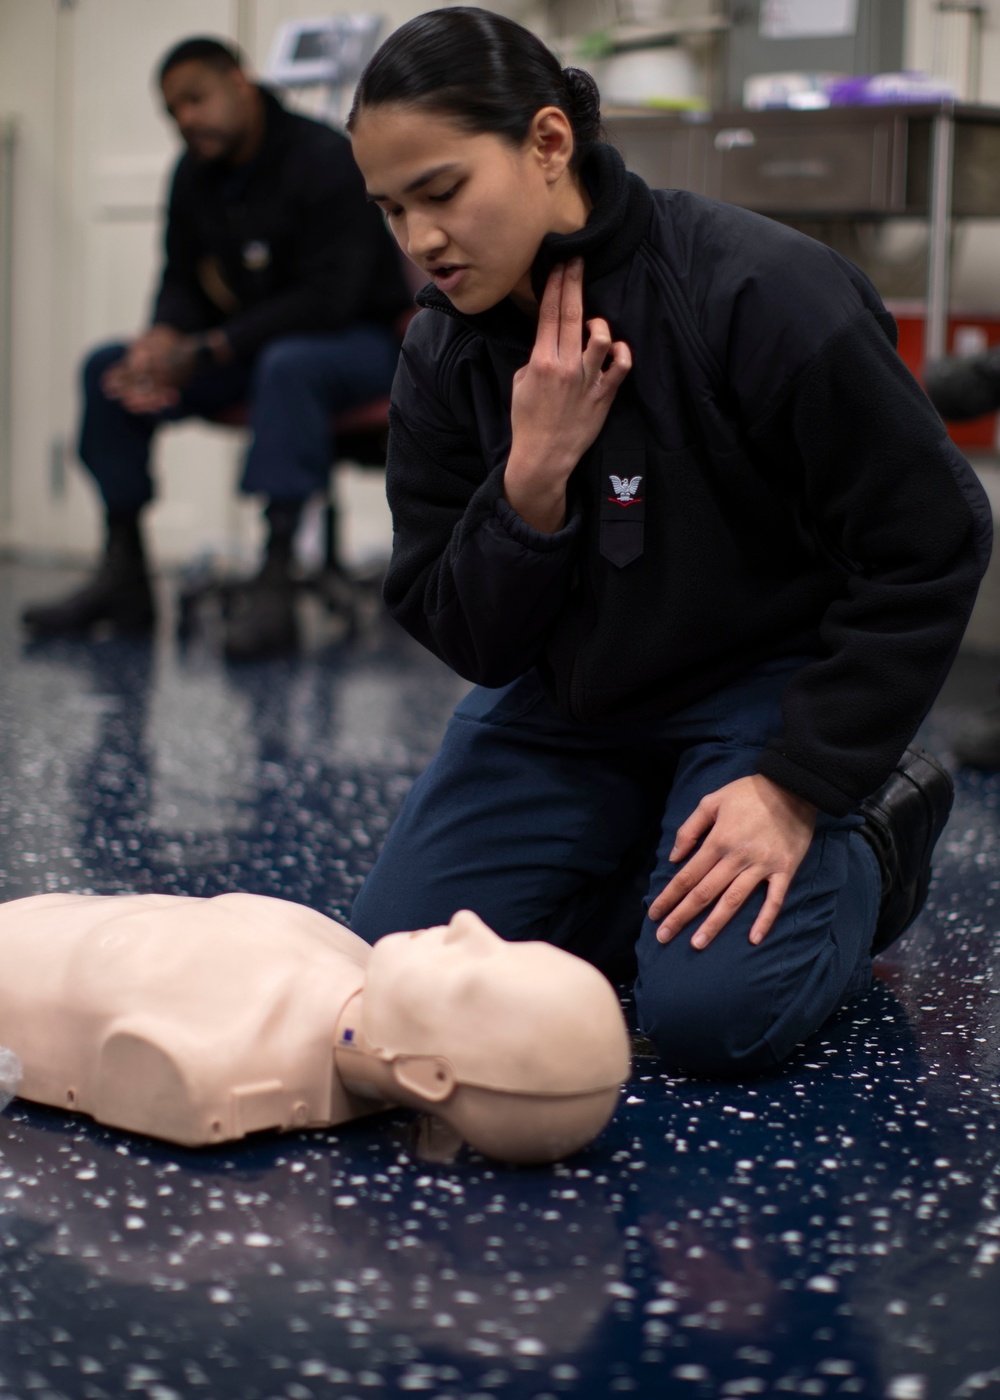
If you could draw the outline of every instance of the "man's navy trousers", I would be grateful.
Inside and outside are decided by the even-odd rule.
[[[160,414],[132,414],[104,393],[101,383],[104,372],[127,352],[125,344],[102,345],[90,355],[82,371],[85,402],[78,455],[97,482],[109,512],[130,512],[141,508],[154,494],[149,468],[151,439],[160,423],[195,416],[209,418],[233,404],[247,403],[252,434],[240,490],[284,500],[302,500],[326,487],[334,447],[330,416],[390,393],[400,345],[394,332],[376,324],[360,324],[335,334],[307,334],[278,338],[264,347],[252,362],[237,362],[198,373],[181,392],[180,403]]]

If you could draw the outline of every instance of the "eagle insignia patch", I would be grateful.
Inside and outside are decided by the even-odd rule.
[[[627,506],[641,502],[642,498],[637,496],[643,477],[639,475],[628,478],[622,478],[613,474],[609,477],[611,487],[615,494],[613,497],[609,496],[609,500],[623,506]]]

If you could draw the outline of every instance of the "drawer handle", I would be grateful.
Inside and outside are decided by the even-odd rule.
[[[715,135],[714,140],[715,149],[719,151],[730,151],[736,149],[753,147],[756,143],[756,138],[752,130],[745,128],[728,128],[719,130]]]
[[[830,178],[833,173],[831,165],[827,161],[806,158],[802,159],[773,160],[763,162],[759,168],[760,175],[767,179],[782,180],[791,179],[820,180]]]

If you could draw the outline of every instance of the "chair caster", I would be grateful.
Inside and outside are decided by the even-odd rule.
[[[338,568],[326,568],[315,578],[315,592],[327,613],[342,619],[345,625],[344,640],[353,640],[360,636],[371,635],[383,610],[381,591],[385,567],[379,566],[349,574]]]

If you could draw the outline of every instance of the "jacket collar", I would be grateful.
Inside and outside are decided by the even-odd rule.
[[[242,169],[253,171],[272,164],[275,160],[284,158],[292,124],[292,115],[269,88],[258,84],[258,90],[263,100],[265,123],[261,145],[255,156]]]
[[[539,298],[554,265],[583,256],[585,285],[603,277],[630,259],[648,230],[652,207],[651,193],[641,178],[627,170],[618,151],[604,143],[596,145],[584,160],[580,173],[593,205],[585,227],[570,234],[547,234],[531,268],[532,287]],[[464,315],[431,283],[417,293],[417,305],[445,313],[462,321],[482,335],[520,348],[534,342],[535,326],[507,297],[495,307],[475,315]]]
[[[261,151],[269,148],[275,143],[283,140],[289,127],[291,114],[284,106],[274,92],[268,87],[258,84],[258,90],[263,98],[265,111],[265,131]]]

